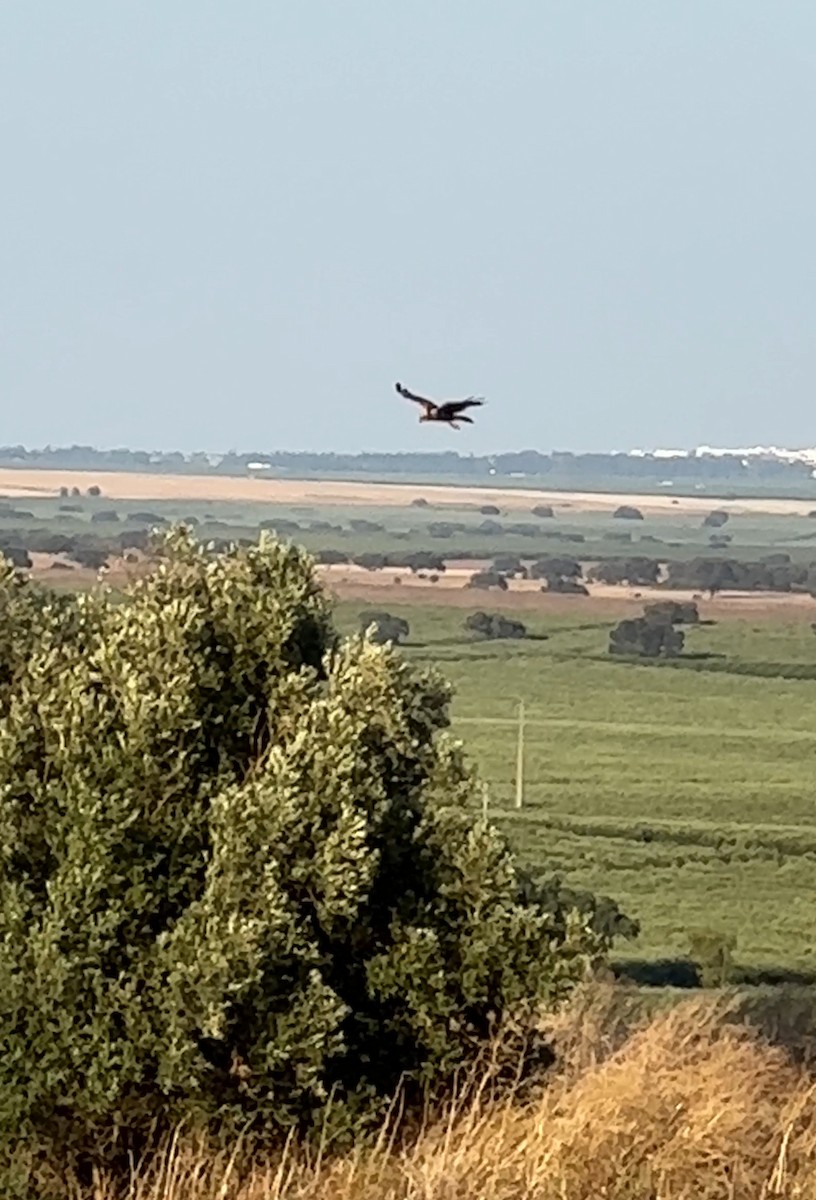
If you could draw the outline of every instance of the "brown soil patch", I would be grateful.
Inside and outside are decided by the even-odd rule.
[[[757,498],[715,502],[711,497],[649,496],[633,493],[562,492],[542,489],[329,481],[112,472],[6,469],[0,469],[0,493],[14,499],[57,496],[61,486],[78,487],[82,493],[95,484],[111,500],[175,500],[248,501],[264,503],[332,505],[404,506],[420,496],[437,505],[476,506],[489,503],[499,504],[506,510],[529,511],[533,504],[544,503],[574,512],[608,513],[621,504],[633,504],[645,514],[705,514],[715,506],[735,514],[758,513],[781,515],[805,515],[814,508],[813,501]]]

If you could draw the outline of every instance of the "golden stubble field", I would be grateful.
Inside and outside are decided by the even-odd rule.
[[[735,514],[806,515],[815,506],[807,500],[753,498],[714,502],[711,497],[574,492],[524,488],[499,488],[444,485],[280,479],[141,473],[7,469],[0,469],[0,494],[13,499],[55,497],[61,486],[78,487],[83,493],[92,485],[100,487],[104,496],[112,500],[158,501],[199,500],[267,503],[401,507],[420,496],[432,503],[444,505],[479,505],[493,502],[508,510],[528,510],[532,504],[545,503],[576,513],[605,513],[621,504],[633,504],[646,514],[706,514],[715,506]]]

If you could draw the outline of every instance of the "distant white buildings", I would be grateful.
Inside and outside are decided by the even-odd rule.
[[[726,448],[703,445],[690,450],[668,449],[658,448],[650,451],[635,449],[628,453],[633,457],[651,457],[657,459],[695,458],[714,457],[735,457],[741,459],[745,466],[753,459],[793,463],[802,462],[816,469],[816,448],[789,449],[771,446],[767,447],[759,446],[735,448]]]

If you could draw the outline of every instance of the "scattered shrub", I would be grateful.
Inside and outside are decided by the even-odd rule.
[[[342,565],[349,563],[349,555],[342,551],[331,548],[326,548],[317,552],[316,557],[317,561],[324,565]]]
[[[556,576],[552,576],[547,581],[544,587],[540,588],[542,592],[581,596],[588,596],[589,592],[587,587],[576,579]]]
[[[636,520],[643,520],[643,513],[637,508],[630,505],[620,505],[613,513],[613,518],[619,519]]]
[[[657,620],[644,617],[622,620],[610,633],[609,648],[610,655],[623,655],[650,658],[672,658],[678,656],[682,651],[684,643],[684,633],[666,620]]]
[[[705,517],[702,523],[702,527],[722,528],[729,520],[729,513],[724,510],[713,510]]]
[[[100,510],[91,514],[90,520],[94,523],[115,523],[119,521],[119,516],[117,512],[113,510]]]
[[[500,509],[496,505],[490,504],[486,504],[479,507],[479,514],[486,516],[500,516]]]
[[[352,531],[359,533],[379,533],[384,531],[385,527],[383,524],[362,518],[355,518],[348,521],[349,527]]]
[[[533,507],[531,511],[533,515],[539,518],[546,519],[554,518],[554,511],[551,505],[545,504],[541,504]]]
[[[71,549],[70,558],[80,566],[88,569],[99,570],[107,564],[109,554],[107,550],[89,545],[79,545]]]
[[[495,588],[504,591],[508,590],[508,584],[506,578],[502,575],[488,571],[474,573],[470,578],[466,586],[469,588],[481,589],[485,590]]]
[[[524,624],[520,621],[506,617],[500,614],[488,614],[482,611],[478,611],[465,618],[464,627],[467,632],[474,633],[485,639],[524,639],[527,635],[527,630]]]
[[[609,558],[598,563],[589,571],[589,578],[602,583],[615,585],[624,584],[632,586],[646,586],[656,584],[660,575],[660,564],[658,560],[643,556],[633,556],[625,558]]]
[[[560,556],[552,556],[536,560],[529,568],[529,576],[533,579],[549,579],[554,577],[578,579],[582,576],[582,566],[576,559]]]
[[[100,497],[102,493],[100,487],[96,485],[92,485],[87,489],[87,493],[89,497]],[[78,489],[75,489],[73,494],[79,494]]]
[[[361,633],[365,633],[373,626],[370,637],[377,644],[384,644],[391,641],[396,645],[409,636],[410,630],[408,622],[401,618],[384,611],[365,611],[360,613],[359,617]]]
[[[527,578],[527,571],[518,556],[509,554],[496,556],[490,569],[490,573],[503,575],[511,578],[516,577],[523,578]]]
[[[135,511],[126,515],[126,519],[130,521],[144,523],[153,526],[163,526],[169,523],[166,517],[160,515],[149,511]],[[185,519],[185,524],[190,525],[191,523],[189,519]],[[196,518],[192,518],[192,521],[198,524]]]
[[[501,536],[504,531],[501,523],[491,519],[486,519],[479,524],[477,528],[477,532],[482,535],[489,536]]]
[[[363,552],[353,557],[352,561],[357,565],[369,571],[374,571],[383,569],[387,564],[387,557],[385,554],[376,552]]]
[[[644,615],[649,619],[665,620],[672,624],[699,624],[699,611],[696,601],[681,601],[667,600],[650,603],[644,606]]]

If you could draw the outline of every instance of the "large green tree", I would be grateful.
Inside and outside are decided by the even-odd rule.
[[[176,530],[165,539],[157,567],[119,599],[104,591],[51,603],[8,569],[0,577],[0,1139],[9,1164],[18,1152],[102,1153],[113,1138],[123,1145],[156,1120],[165,1129],[184,1117],[220,1131],[249,1127],[267,1136],[324,1122],[330,1104],[334,1122],[355,1129],[403,1079],[416,1088],[441,1083],[471,1058],[503,1017],[524,1021],[565,994],[604,945],[591,903],[578,918],[552,889],[545,895],[519,876],[507,847],[492,828],[473,819],[477,785],[447,727],[449,691],[441,679],[360,638],[339,643],[308,557],[267,538],[258,545],[214,554]]]

